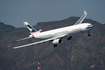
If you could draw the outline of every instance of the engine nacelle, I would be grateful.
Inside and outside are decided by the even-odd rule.
[[[63,42],[62,41],[61,39],[56,39],[55,40],[54,39],[52,43],[54,44],[58,44]]]
[[[36,38],[32,35],[29,35],[30,38]]]

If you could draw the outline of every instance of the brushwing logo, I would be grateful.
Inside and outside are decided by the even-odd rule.
[[[29,25],[27,25],[27,27],[30,31],[31,33],[33,30],[33,28]]]

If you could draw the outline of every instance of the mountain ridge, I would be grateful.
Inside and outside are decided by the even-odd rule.
[[[87,34],[80,34],[72,37],[71,41],[66,41],[68,40],[64,39],[64,42],[57,47],[55,49],[50,42],[49,42],[42,44],[32,46],[24,48],[13,50],[14,49],[9,49],[8,46],[15,46],[32,42],[36,41],[38,40],[33,39],[25,40],[27,41],[16,42],[16,40],[20,39],[20,38],[28,36],[29,34],[28,30],[22,27],[23,28],[19,28],[11,27],[11,25],[7,26],[9,25],[2,24],[4,25],[4,29],[1,25],[1,22],[0,25],[0,46],[0,69],[5,70],[33,70],[37,69],[37,61],[40,60],[41,62],[40,66],[42,70],[79,70],[85,70],[83,69],[90,70],[104,70],[105,68],[105,43],[104,45],[105,39],[105,24],[100,24],[99,22],[88,19],[86,19],[82,22],[88,22],[93,24],[94,26],[93,30],[91,32],[91,37],[88,37]],[[34,26],[37,30],[41,29],[44,31],[51,29],[56,29],[54,28],[62,27],[70,25],[73,25],[78,19],[78,17],[73,17],[59,21],[56,21],[44,22],[44,24],[41,22]]]

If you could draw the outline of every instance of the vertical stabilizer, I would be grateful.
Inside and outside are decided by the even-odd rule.
[[[24,22],[24,24],[28,29],[30,32],[31,33],[36,32],[38,31],[34,29],[28,22]]]

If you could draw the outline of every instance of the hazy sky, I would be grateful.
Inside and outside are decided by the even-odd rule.
[[[86,18],[88,18],[99,22],[103,24],[105,24],[105,0],[0,0],[0,22],[4,22],[6,24],[12,25],[16,27],[24,27],[23,22],[26,21],[30,23],[31,25],[35,25],[38,22],[42,22],[53,21],[65,19],[72,16],[76,16],[80,17],[83,13],[84,10],[86,10],[88,14]]]

